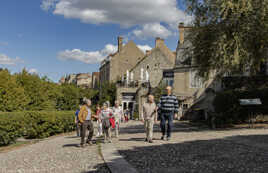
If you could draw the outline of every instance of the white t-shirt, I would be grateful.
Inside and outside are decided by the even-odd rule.
[[[113,114],[115,118],[116,121],[121,120],[122,116],[123,116],[123,112],[121,107],[119,106],[120,107],[115,108],[117,107],[113,107]]]

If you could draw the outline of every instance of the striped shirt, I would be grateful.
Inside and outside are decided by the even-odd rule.
[[[175,95],[162,95],[160,99],[160,101],[158,105],[159,108],[161,113],[178,113],[179,106],[177,98]]]

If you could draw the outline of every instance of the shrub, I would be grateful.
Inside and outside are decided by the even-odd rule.
[[[259,114],[268,115],[268,88],[264,88],[266,89],[259,89],[240,91],[242,90],[233,90],[225,91],[218,93],[213,103],[215,110],[217,114],[215,121],[216,125],[233,124],[241,123],[247,121],[249,118],[249,113],[252,112],[256,115]],[[262,102],[262,106],[251,107],[249,111],[248,107],[244,107],[239,104],[239,99],[254,99],[256,98],[260,98]]]
[[[16,139],[23,136],[23,137],[31,139],[48,137],[56,134],[73,131],[75,129],[74,116],[74,112],[68,111],[70,112],[62,112],[52,111],[48,112],[40,111],[41,112],[35,111],[30,112],[6,113],[0,113],[0,145],[7,145],[16,141]]]

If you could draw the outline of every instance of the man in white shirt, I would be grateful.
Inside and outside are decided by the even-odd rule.
[[[118,99],[117,101],[116,99],[115,104],[113,108],[113,113],[115,120],[115,135],[117,139],[119,135],[119,133],[120,123],[123,116],[123,112],[122,107],[121,108]]]
[[[154,101],[154,96],[150,94],[149,96],[148,94],[148,100],[143,106],[143,111],[141,119],[144,124],[146,133],[146,137],[145,141],[151,143],[153,143],[153,130],[154,122],[158,121],[157,120],[157,107]]]

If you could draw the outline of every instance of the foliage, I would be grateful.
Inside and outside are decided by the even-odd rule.
[[[81,99],[84,97],[98,99],[98,91],[91,89],[83,89],[71,84],[59,85],[50,81],[50,80],[45,77],[41,78],[37,75],[28,73],[25,69],[21,73],[11,74],[8,70],[0,70],[0,111],[6,112],[21,111],[25,110],[28,111],[54,110],[73,110],[77,109]]]
[[[99,93],[100,91],[100,93],[99,97],[100,95],[99,102],[100,104],[105,103],[103,102],[108,101],[112,104],[113,104],[116,98],[116,84],[114,83],[107,83],[109,82],[106,83],[101,85],[100,89]]]
[[[259,67],[267,60],[268,52],[267,46],[268,44],[268,0],[206,0],[202,1],[198,0],[185,0],[188,4],[188,10],[189,14],[194,16],[193,27],[189,32],[188,37],[192,45],[186,53],[192,53],[192,57],[199,66],[200,64],[200,75],[204,77],[208,77],[210,71],[216,69],[217,69],[221,77],[226,71],[233,73],[244,71],[248,68],[251,74],[255,74],[259,71]]]
[[[40,112],[36,111],[32,111],[30,112],[18,112],[0,113],[0,145],[7,145],[15,142],[17,138],[21,137],[32,138],[30,139],[39,138],[43,138],[51,136],[57,134],[65,132],[70,132],[75,129],[74,116],[74,112],[70,111],[71,112],[67,112],[61,111],[63,112],[51,111],[47,112],[43,111]]]
[[[232,124],[244,122],[248,120],[249,118],[249,112],[253,112],[255,116],[259,114],[268,115],[268,88],[264,88],[266,89],[242,90],[230,90],[217,93],[216,97],[213,103],[215,110],[217,114],[215,122],[217,124]],[[252,107],[251,108],[240,106],[239,101],[239,99],[254,99],[256,98],[260,98],[262,102],[262,106]]]

